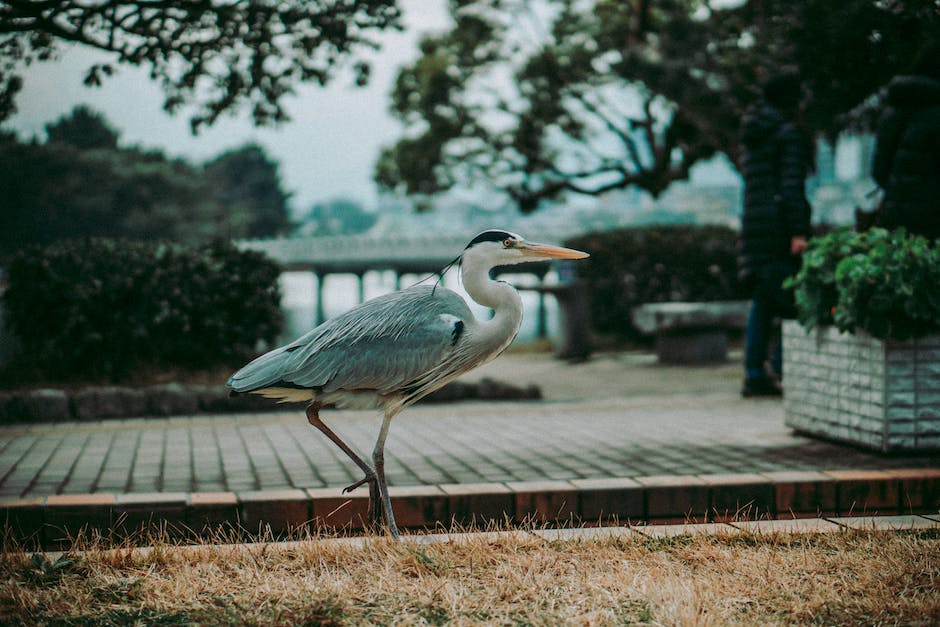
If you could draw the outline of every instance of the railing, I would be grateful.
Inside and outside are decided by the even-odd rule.
[[[467,235],[429,235],[421,234],[412,236],[351,236],[289,237],[253,240],[241,240],[235,243],[239,248],[263,252],[288,270],[301,269],[309,270],[319,274],[340,273],[360,274],[372,270],[395,270],[401,273],[433,272],[442,268],[461,254],[469,240]],[[534,239],[545,241],[559,241],[573,234],[569,233],[560,234],[540,233]]]

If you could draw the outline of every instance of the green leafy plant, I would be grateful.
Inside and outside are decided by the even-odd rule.
[[[903,340],[940,331],[940,246],[920,236],[909,235],[902,229],[891,232],[881,229],[873,229],[864,233],[842,230],[812,240],[804,254],[801,271],[786,284],[794,287],[799,321],[807,329],[831,324],[846,332],[864,331],[877,338]]]
[[[76,561],[65,554],[60,555],[55,560],[51,560],[44,554],[36,553],[31,555],[28,563],[22,571],[23,580],[36,585],[44,585],[55,584],[64,575],[76,572]]]
[[[57,243],[44,248],[30,248],[17,255],[8,266],[8,288],[3,298],[8,324],[22,348],[16,360],[20,366],[50,378],[101,377],[119,381],[141,367],[196,369],[234,363],[253,353],[259,342],[272,342],[282,327],[277,265],[257,253],[236,250],[231,244],[216,243],[196,248],[108,239],[84,239]]]

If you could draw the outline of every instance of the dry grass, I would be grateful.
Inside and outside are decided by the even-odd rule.
[[[718,535],[654,539],[632,536],[550,542],[530,532],[465,536],[458,542],[397,544],[380,538],[363,541],[316,539],[284,544],[180,547],[164,542],[147,551],[83,546],[56,561],[53,557],[7,552],[0,559],[0,623],[49,625],[212,624],[336,625],[345,624],[650,624],[683,625],[740,624],[937,624],[940,620],[940,535],[935,533],[848,531],[832,534]]]

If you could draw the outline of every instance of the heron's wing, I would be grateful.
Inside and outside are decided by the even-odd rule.
[[[328,392],[340,389],[374,390],[384,393],[400,390],[425,377],[448,358],[472,314],[461,297],[447,289],[418,286],[371,300],[325,323],[294,342],[260,357],[232,376],[228,384],[237,391],[247,391],[276,386],[298,387]]]

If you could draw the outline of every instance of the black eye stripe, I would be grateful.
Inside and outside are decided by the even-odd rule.
[[[501,243],[508,239],[509,240],[518,240],[517,236],[509,232],[498,230],[489,230],[481,233],[471,240],[465,249],[469,248],[481,242],[496,242]]]

